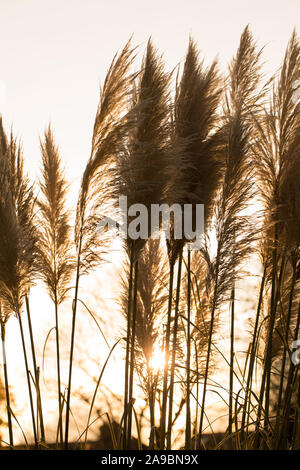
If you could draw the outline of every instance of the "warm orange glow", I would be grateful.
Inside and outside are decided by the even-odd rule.
[[[151,369],[155,372],[156,371],[162,370],[164,367],[164,363],[165,359],[164,357],[164,353],[159,347],[155,348],[154,349],[152,356],[150,360],[150,365]]]

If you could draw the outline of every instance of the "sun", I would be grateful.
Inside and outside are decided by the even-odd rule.
[[[158,371],[163,369],[165,361],[164,352],[163,350],[157,347],[158,348],[154,348],[149,364],[151,369],[155,372],[155,371],[158,372]]]

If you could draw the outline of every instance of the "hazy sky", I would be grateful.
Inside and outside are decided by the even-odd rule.
[[[150,34],[156,46],[165,54],[167,66],[172,68],[183,58],[190,33],[194,36],[208,61],[219,55],[223,67],[229,61],[236,49],[242,29],[248,22],[260,46],[267,44],[265,54],[268,70],[273,70],[279,66],[287,41],[300,18],[300,0],[253,0],[249,2],[237,0],[90,0],[0,0],[0,40],[1,50],[0,73],[0,104],[5,124],[10,126],[13,122],[15,132],[22,138],[28,168],[36,175],[39,165],[39,146],[38,139],[50,119],[66,165],[69,177],[78,184],[82,170],[90,151],[90,139],[98,98],[98,89],[115,52],[122,47],[130,35],[134,33],[134,43],[141,45],[141,52]]]

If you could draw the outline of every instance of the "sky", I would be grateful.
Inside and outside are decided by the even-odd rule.
[[[248,22],[260,47],[266,45],[264,57],[266,61],[265,71],[270,74],[279,67],[287,42],[300,17],[300,0],[256,0],[245,2],[234,0],[154,0],[150,1],[126,0],[0,0],[0,42],[1,46],[0,77],[0,111],[8,129],[12,124],[14,131],[22,140],[27,167],[34,178],[38,175],[40,164],[39,139],[50,120],[66,167],[67,174],[73,185],[73,191],[77,190],[81,174],[90,152],[91,135],[99,94],[99,86],[103,81],[114,54],[121,48],[132,34],[141,56],[147,40],[151,36],[156,46],[164,55],[167,68],[171,69],[183,60],[190,34],[194,37],[208,63],[218,55],[222,69],[226,67],[237,47],[242,30]]]
[[[249,2],[235,0],[127,0],[0,0],[0,111],[7,129],[13,126],[14,132],[22,140],[26,166],[34,179],[39,174],[40,162],[39,138],[50,121],[66,168],[67,176],[72,185],[72,195],[76,194],[83,169],[89,156],[91,136],[99,95],[99,87],[115,53],[123,47],[129,37],[133,34],[133,44],[139,45],[138,65],[149,36],[164,55],[167,69],[171,70],[183,61],[190,34],[196,40],[203,56],[208,63],[219,56],[220,66],[224,70],[237,49],[241,33],[245,26],[249,25],[260,47],[265,46],[264,55],[266,75],[273,73],[280,65],[285,48],[293,29],[300,20],[300,0],[253,0]],[[47,332],[47,324],[40,330],[38,318],[42,324],[45,307],[37,299],[35,305],[36,333],[44,338]],[[21,358],[12,351],[9,359],[20,365]],[[14,339],[15,329],[13,320],[9,336]],[[111,291],[105,293],[107,305],[110,301]],[[26,421],[30,423],[29,413]]]

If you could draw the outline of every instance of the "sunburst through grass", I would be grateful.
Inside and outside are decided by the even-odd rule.
[[[157,374],[164,370],[165,366],[165,357],[163,349],[159,348],[160,347],[155,347],[153,351],[149,361],[149,365],[152,371]]]

